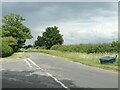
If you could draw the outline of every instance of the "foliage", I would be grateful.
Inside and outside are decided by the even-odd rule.
[[[2,43],[2,47],[1,50],[2,48],[1,52],[2,51],[0,56],[5,57],[12,55],[14,51],[13,50],[11,47],[4,43]]]
[[[35,42],[35,46],[40,46],[40,47],[44,45],[43,37],[39,36],[38,36],[36,41]]]
[[[54,45],[49,49],[54,50],[58,50],[58,47],[59,49],[61,45]],[[63,46],[63,45],[62,44],[62,46]]]
[[[38,36],[37,40],[35,42],[35,46],[44,46],[48,49],[49,49],[54,45],[59,44],[60,46],[63,42],[62,34],[61,36],[59,29],[58,31],[58,27],[54,26],[55,27],[47,27],[45,32],[43,32],[42,36]]]
[[[87,44],[73,45],[55,45],[51,47],[51,50],[55,50],[69,52],[75,52],[88,53],[88,54],[91,53],[97,53],[112,52],[118,52],[118,42],[116,41],[111,42],[113,43],[105,43],[91,44]]]
[[[38,48],[40,49],[46,49],[46,47],[45,46],[41,46],[41,47]]]
[[[0,37],[2,37],[2,27],[0,25]]]
[[[119,46],[120,42],[116,41],[113,41],[111,44],[112,50],[114,51],[118,51],[119,53]]]
[[[4,37],[2,38],[2,42],[3,42],[8,45],[17,45],[17,40],[15,38],[11,37]]]
[[[75,62],[79,62],[83,64],[85,64],[91,66],[100,67],[98,68],[113,70],[118,71],[119,70],[120,72],[120,69],[118,67],[119,64],[118,63],[119,59],[118,61],[119,58],[117,58],[117,61],[113,64],[100,64],[99,59],[101,56],[105,55],[109,55],[114,57],[116,54],[117,53],[90,53],[92,54],[83,53],[69,52],[63,52],[55,50],[50,50],[36,49],[29,49],[29,51],[36,52],[44,53],[52,55],[61,57],[66,58],[68,59],[66,60],[70,60]]]
[[[33,47],[32,45],[25,45],[23,48],[27,49]]]
[[[21,16],[16,14],[11,14],[9,15],[5,15],[2,20],[2,37],[12,37],[16,39],[17,39],[17,47],[20,48],[23,46],[26,40],[27,39],[31,39],[32,37],[30,30],[30,29],[23,24],[23,20],[24,22],[25,20],[26,19]]]
[[[17,40],[15,38],[11,37],[3,37],[2,39],[2,43],[7,45],[10,46],[13,50],[15,52],[18,50],[17,45]]]

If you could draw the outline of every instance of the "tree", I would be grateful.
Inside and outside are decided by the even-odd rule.
[[[61,36],[59,29],[58,31],[58,27],[54,26],[55,27],[47,27],[45,32],[43,32],[42,36],[43,37],[39,36],[36,42],[34,43],[40,46],[44,46],[48,49],[49,49],[54,45],[58,45],[59,43],[59,45],[63,44],[63,40],[64,41],[62,37],[64,36],[62,34]]]
[[[36,41],[35,42],[35,46],[44,46],[44,44],[43,37],[39,36],[38,36]]]
[[[22,22],[25,21],[25,17],[24,19],[22,16],[15,14],[11,14],[9,15],[5,15],[2,20],[2,37],[12,37],[16,39],[17,41],[17,47],[20,48],[25,44],[26,40],[27,39],[31,39],[32,37],[31,33],[29,28],[25,26]]]
[[[2,39],[2,43],[4,43],[8,45],[17,45],[17,40],[15,38],[11,37],[3,37]]]
[[[27,49],[33,47],[30,43],[29,45],[25,45],[23,48]]]

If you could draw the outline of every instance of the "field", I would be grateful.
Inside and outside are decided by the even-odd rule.
[[[65,52],[54,50],[50,50],[36,49],[30,49],[29,47],[28,51],[37,52],[44,53],[52,55],[57,56],[64,58],[68,59],[66,60],[71,60],[72,61],[81,63],[87,65],[96,67],[109,70],[118,71],[118,57],[117,60],[114,64],[100,64],[99,59],[100,57],[105,55],[109,55],[114,57],[117,53],[91,53],[91,54],[76,52]]]

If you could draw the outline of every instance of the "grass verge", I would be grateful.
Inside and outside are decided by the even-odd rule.
[[[15,53],[8,57],[0,58],[0,60],[10,60],[20,58],[25,59],[23,58],[28,58],[30,56],[27,54],[22,52],[18,52],[16,53]]]
[[[64,58],[65,58],[72,61],[81,63],[87,65],[96,67],[109,70],[118,71],[118,57],[117,60],[115,63],[111,64],[100,64],[99,59],[100,57],[105,55],[109,55],[114,57],[116,54],[114,53],[102,53],[94,54],[96,53],[92,54],[80,53],[78,53],[64,52],[52,50],[48,50],[36,49],[28,49],[28,51],[37,52],[44,53],[52,55],[57,56]]]

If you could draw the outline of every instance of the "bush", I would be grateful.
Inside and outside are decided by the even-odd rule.
[[[61,45],[54,45],[49,49],[53,50],[57,50],[60,46]]]
[[[15,38],[11,37],[3,37],[2,40],[2,42],[6,45],[10,46],[13,50],[15,52],[19,51],[18,50],[17,41]]]
[[[2,42],[7,44],[8,45],[17,45],[17,40],[15,38],[11,37],[3,37],[2,40]]]
[[[40,46],[42,47],[39,47],[39,49],[48,49],[44,46]]]
[[[6,57],[12,55],[14,51],[13,50],[11,47],[3,43],[2,44],[2,53],[1,54],[3,55],[0,55],[2,57]]]

